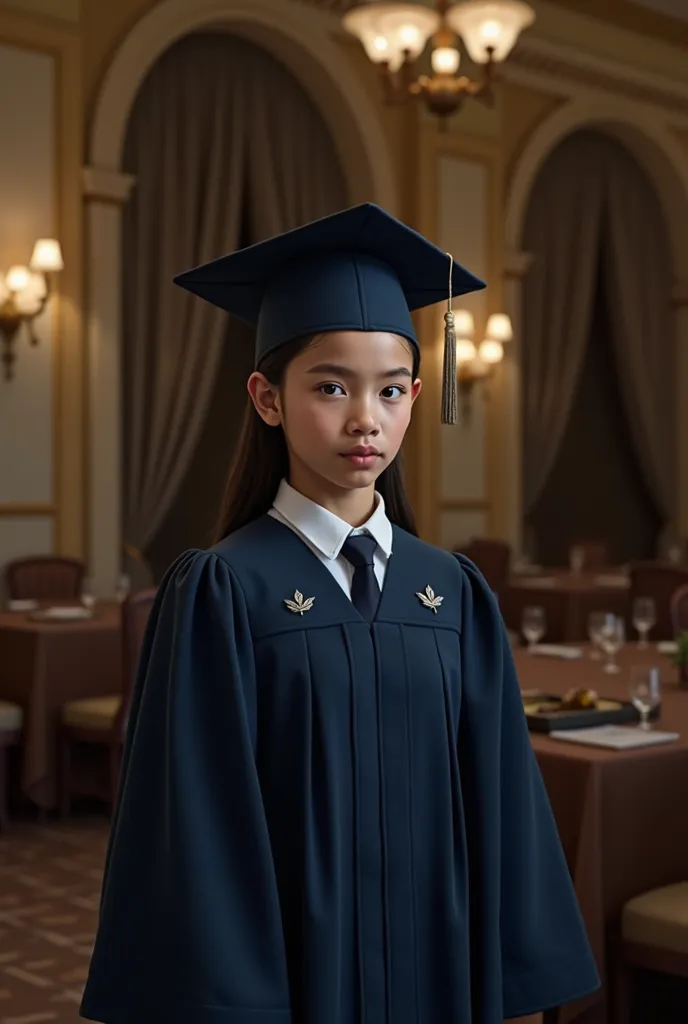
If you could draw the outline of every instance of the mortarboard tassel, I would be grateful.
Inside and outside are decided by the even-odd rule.
[[[443,378],[442,387],[442,412],[441,419],[443,424],[457,424],[457,370],[455,320],[452,308],[452,295],[453,257],[448,253],[449,258],[449,273],[448,308],[445,314]]]

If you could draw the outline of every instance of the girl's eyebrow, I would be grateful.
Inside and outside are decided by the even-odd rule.
[[[310,368],[306,373],[313,374],[329,374],[334,376],[347,377],[351,379],[357,378],[360,375],[353,370],[342,365],[331,363],[323,363]],[[385,371],[377,376],[382,378],[412,377],[411,371],[405,367],[398,367]]]

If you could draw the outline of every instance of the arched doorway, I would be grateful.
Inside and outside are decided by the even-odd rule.
[[[254,366],[254,333],[244,323],[174,287],[171,280],[180,267],[195,266],[345,208],[349,203],[348,188],[331,131],[314,102],[284,64],[260,46],[231,32],[205,30],[182,37],[158,59],[136,97],[127,130],[123,164],[137,181],[123,215],[122,260],[123,533],[126,571],[140,586],[159,579],[180,552],[212,543],[228,467],[238,442],[248,400],[245,384]]]
[[[382,128],[370,104],[363,85],[329,35],[329,24],[304,6],[284,0],[163,0],[136,24],[116,54],[104,80],[95,109],[84,179],[87,214],[86,250],[89,435],[89,567],[98,593],[110,594],[120,569],[122,536],[120,509],[121,479],[120,411],[121,295],[121,211],[135,182],[122,171],[123,144],[133,101],[144,78],[159,56],[181,37],[204,28],[225,28],[259,44],[280,59],[293,73],[318,106],[331,129],[345,173],[351,202],[374,200],[394,213],[399,209],[395,173]]]
[[[615,564],[653,556],[663,527],[674,521],[676,462],[675,356],[674,319],[671,312],[672,256],[662,206],[653,184],[626,146],[605,132],[588,128],[573,132],[557,145],[541,168],[531,192],[523,232],[523,246],[534,257],[523,287],[523,335],[521,343],[524,518],[529,539],[528,554],[544,565],[563,565],[573,544],[592,539],[603,541]]]
[[[499,502],[497,530],[518,550],[523,550],[522,435],[522,394],[520,344],[522,333],[522,303],[523,281],[531,263],[531,256],[523,246],[523,230],[529,199],[538,173],[558,144],[576,131],[589,128],[604,132],[627,147],[652,182],[661,203],[670,233],[674,295],[675,333],[678,359],[677,388],[688,383],[688,306],[686,290],[688,279],[688,237],[681,227],[688,220],[688,167],[683,150],[662,120],[634,104],[611,98],[584,97],[572,99],[546,118],[530,137],[515,166],[507,191],[505,215],[505,265],[503,294],[505,309],[511,316],[514,327],[514,340],[505,370],[500,397],[501,405],[494,435],[501,469],[503,500]],[[688,464],[688,438],[681,425],[685,412],[679,408],[679,465]],[[679,528],[688,529],[688,496],[684,482],[679,498]]]

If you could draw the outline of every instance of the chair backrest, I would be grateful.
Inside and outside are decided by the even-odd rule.
[[[113,728],[118,737],[123,738],[126,731],[135,681],[143,642],[149,617],[157,592],[157,588],[148,588],[129,595],[122,604],[122,626],[121,630],[122,652],[122,700],[119,712]]]
[[[462,553],[466,555],[478,568],[493,591],[499,595],[508,582],[511,564],[511,546],[505,541],[492,538],[475,537],[462,549]]]
[[[50,556],[35,556],[11,561],[5,567],[5,575],[7,595],[12,600],[71,600],[80,598],[85,569],[84,563],[76,559],[48,555]]]
[[[664,562],[648,561],[635,563],[630,569],[630,597],[632,602],[639,597],[651,597],[655,600],[657,621],[650,634],[653,640],[671,640],[674,636],[671,608],[672,597],[679,588],[688,584],[688,568],[683,568]]]
[[[609,548],[606,542],[594,540],[580,540],[571,545],[571,549],[576,548],[580,549],[583,555],[583,569],[593,571],[605,568],[610,565],[610,557]]]
[[[674,635],[677,636],[683,632],[688,632],[688,584],[685,584],[677,589],[673,594],[671,600],[671,616]]]

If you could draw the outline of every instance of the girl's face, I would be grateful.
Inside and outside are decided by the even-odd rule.
[[[335,331],[324,334],[295,357],[288,365],[281,388],[272,387],[262,374],[254,372],[249,381],[249,391],[259,414],[268,424],[283,427],[290,456],[290,478],[292,485],[305,492],[314,489],[352,490],[373,487],[377,478],[397,455],[410,421],[412,406],[421,389],[421,379],[413,379],[413,358],[410,343],[392,334],[380,332]]]

